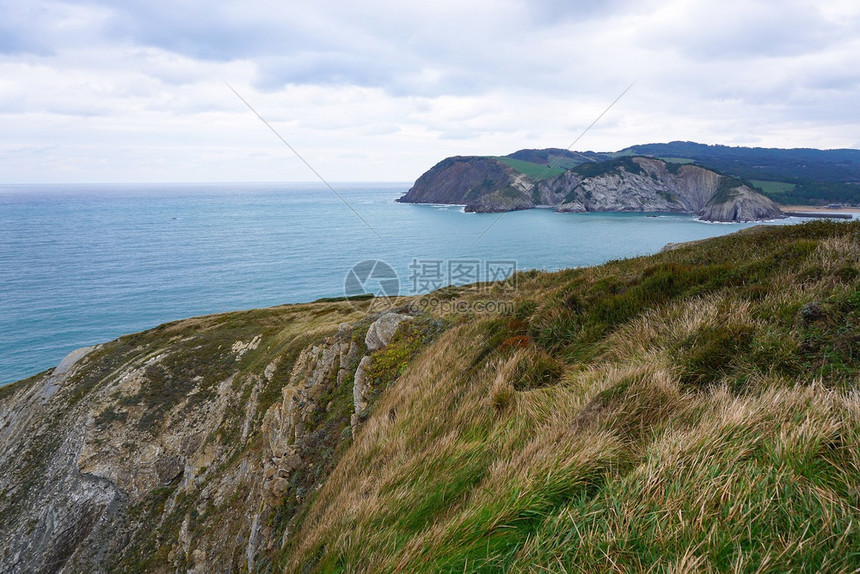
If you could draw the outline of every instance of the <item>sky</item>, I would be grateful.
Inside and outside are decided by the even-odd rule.
[[[860,148],[860,4],[855,0],[783,1],[607,0],[527,0],[400,2],[381,0],[331,1],[107,0],[0,0],[0,183],[127,182],[272,182],[313,181],[317,176],[243,103],[242,98],[327,181],[413,181],[438,161],[451,155],[503,155],[522,148],[569,147],[575,150],[614,151],[634,144],[683,140],[714,144],[775,147]]]

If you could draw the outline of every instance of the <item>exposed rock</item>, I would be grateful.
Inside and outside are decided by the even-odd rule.
[[[784,217],[780,209],[768,198],[756,192],[744,185],[730,189],[731,196],[721,203],[711,202],[699,211],[700,218],[707,221],[756,221],[774,219]]]
[[[96,348],[96,347],[91,346],[74,350],[65,357],[52,372],[52,377],[62,377],[68,374],[71,370],[79,361]]]
[[[50,376],[46,380],[42,396],[43,399],[48,399],[54,394],[59,386],[64,382],[72,368],[82,359],[97,347],[91,346],[74,350],[65,357],[52,372]]]
[[[777,218],[782,214],[771,201],[739,182],[695,165],[674,166],[653,158],[635,157],[621,161],[613,168],[594,176],[585,176],[573,170],[537,185],[543,195],[550,189],[560,192],[568,191],[557,210],[565,212],[648,212],[693,213],[707,221],[745,221]],[[739,185],[728,189],[736,181]]]
[[[396,201],[407,203],[430,203],[466,205],[468,211],[500,210],[497,205],[503,206],[501,210],[522,209],[524,204],[533,207],[529,200],[532,183],[527,177],[510,167],[493,158],[472,156],[468,157],[458,156],[443,160],[419,178],[408,192]],[[495,200],[480,201],[483,196],[494,194]]]
[[[311,448],[310,424],[314,422],[314,413],[325,409],[325,403],[320,404],[321,399],[345,382],[342,372],[346,374],[357,353],[356,344],[350,341],[351,329],[341,326],[336,336],[330,338],[321,344],[314,345],[301,352],[294,365],[289,383],[281,390],[282,400],[269,408],[264,417],[262,430],[265,440],[262,488],[266,504],[271,508],[279,505],[294,473],[302,471],[306,466],[302,453]]]
[[[313,318],[307,323],[326,332],[283,347],[271,334],[306,331],[290,317],[306,313],[297,308],[271,312],[268,327],[259,327],[253,316],[233,315],[229,330],[219,331],[221,316],[191,319],[97,347],[78,350],[42,376],[4,388],[0,402],[0,571],[9,573],[137,571],[136,560],[158,553],[158,571],[209,572],[255,570],[250,566],[278,547],[287,529],[271,530],[273,512],[284,522],[302,507],[296,502],[323,480],[339,443],[349,440],[349,417],[352,412],[352,380],[363,345],[352,341],[352,326]],[[259,363],[248,362],[248,353],[263,348]],[[224,344],[223,333],[235,337]],[[280,399],[271,401],[273,389]]]
[[[256,350],[259,345],[262,337],[258,335],[248,342],[237,341],[232,345],[232,350],[236,355],[236,361],[239,362],[244,354],[249,351]]]
[[[180,457],[174,454],[163,456],[156,460],[154,466],[159,481],[163,484],[168,484],[179,478],[183,473],[185,466],[184,460]]]
[[[361,416],[365,410],[367,406],[365,398],[368,388],[366,377],[366,370],[371,361],[370,356],[364,356],[359,364],[355,374],[353,386],[353,395],[354,415]]]
[[[465,212],[488,213],[495,213],[528,209],[535,207],[535,205],[532,201],[528,192],[509,188],[501,191],[498,190],[482,196],[475,202],[465,206]]]
[[[269,364],[266,368],[264,372],[264,377],[266,381],[271,382],[275,372],[278,366],[280,361],[276,359]]]
[[[699,204],[716,189],[716,178],[701,177],[714,172],[701,173],[699,168],[676,174],[668,172],[665,162],[643,158],[634,158],[623,162],[603,173],[591,176],[572,170],[538,185],[544,194],[547,189],[554,189],[559,195],[564,192],[564,198],[556,210],[567,212],[601,211],[606,212],[694,212]]]
[[[370,325],[365,338],[365,343],[369,351],[373,352],[389,344],[393,337],[398,327],[403,321],[410,320],[411,316],[391,312],[383,314],[382,316]]]

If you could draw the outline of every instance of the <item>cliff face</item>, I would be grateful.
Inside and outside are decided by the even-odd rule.
[[[614,211],[694,213],[705,221],[752,221],[778,218],[783,214],[772,201],[751,189],[742,182],[697,166],[687,165],[676,166],[653,158],[636,157],[627,159],[602,173],[591,175],[587,168],[604,168],[599,164],[585,165],[581,171],[571,170],[554,179],[536,184],[542,198],[553,192],[556,197],[565,194],[556,210],[565,212]]]
[[[556,177],[526,186],[523,180],[500,191],[495,183],[484,186],[473,184],[478,181],[494,182],[500,179],[494,175],[482,179],[482,170],[490,168],[486,161],[475,161],[469,164],[469,177],[453,176],[452,172],[459,174],[466,168],[453,169],[453,165],[443,162],[422,176],[413,188],[400,201],[426,203],[431,196],[434,202],[447,197],[459,197],[454,203],[467,203],[467,211],[492,212],[526,209],[538,205],[551,206],[562,212],[659,212],[692,213],[708,221],[748,221],[778,218],[783,215],[776,205],[741,182],[697,166],[668,164],[658,159],[641,157],[625,157],[603,162],[582,164]]]
[[[405,203],[431,203],[465,205],[469,211],[504,211],[533,207],[528,194],[532,184],[526,176],[492,158],[457,156],[443,160],[419,178],[408,192],[397,201]]]
[[[780,209],[768,198],[758,193],[746,186],[738,186],[728,190],[730,196],[722,201],[716,198],[706,204],[698,213],[703,220],[710,221],[751,221],[772,219],[785,216]]]
[[[279,552],[293,519],[326,476],[340,451],[351,441],[379,390],[380,380],[367,377],[377,355],[385,353],[399,325],[412,319],[404,315],[366,316],[346,304],[331,303],[191,319],[73,353],[54,370],[0,390],[0,571],[13,573],[136,571],[229,572],[255,571]]]
[[[567,176],[562,182],[548,181],[538,185],[544,187],[561,186],[566,195],[558,207],[559,211],[604,211],[679,212],[698,213],[717,190],[720,178],[719,174],[694,166],[682,166],[673,173],[665,162],[648,158],[632,158],[603,173],[592,175],[587,171],[583,174],[572,171],[561,176]]]

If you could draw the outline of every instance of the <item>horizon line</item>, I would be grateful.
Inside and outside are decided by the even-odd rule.
[[[202,185],[266,185],[279,184],[314,185],[325,186],[317,180],[290,181],[262,180],[252,181],[248,180],[224,181],[179,181],[159,180],[157,181],[68,181],[58,182],[54,181],[38,182],[0,182],[0,187],[5,186],[52,186],[75,185]],[[332,180],[338,184],[385,184],[389,185],[412,184],[415,180]]]

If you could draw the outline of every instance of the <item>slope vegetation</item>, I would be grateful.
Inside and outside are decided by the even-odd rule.
[[[521,277],[515,315],[464,321],[421,355],[381,400],[376,411],[326,483],[281,559],[288,571],[532,572],[669,571],[855,571],[860,565],[860,412],[857,392],[860,357],[860,291],[858,287],[860,224],[817,224],[756,230],[640,259],[615,262],[597,268]]]

